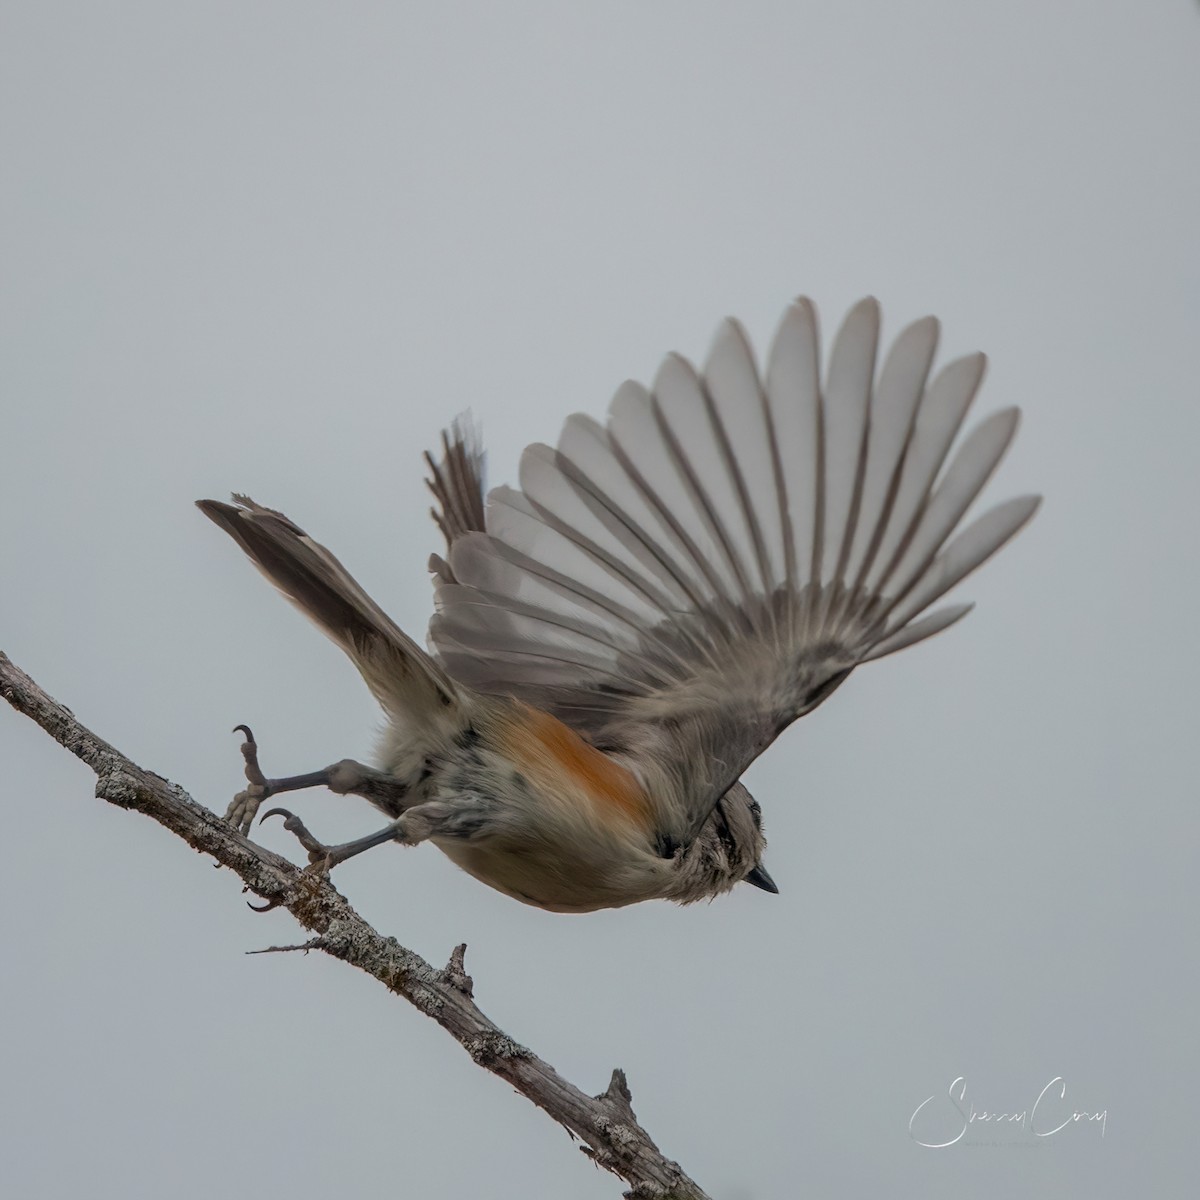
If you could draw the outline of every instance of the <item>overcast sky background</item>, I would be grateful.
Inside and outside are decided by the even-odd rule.
[[[778,898],[750,889],[690,910],[659,904],[581,917],[548,915],[488,891],[431,849],[381,848],[341,868],[336,881],[368,920],[438,963],[462,940],[484,1011],[590,1092],[626,1067],[639,1115],[663,1149],[720,1199],[1188,1195],[1196,1177],[1197,967],[1196,627],[1200,304],[1200,8],[1183,0],[523,4],[37,3],[0,4],[0,373],[0,647],[101,735],[218,810],[241,785],[235,722],[252,724],[269,774],[370,755],[378,713],[348,661],[273,593],[191,501],[240,489],[286,511],[328,545],[418,638],[432,608],[424,560],[437,546],[418,461],[445,421],[469,405],[484,425],[494,483],[512,479],[521,446],[554,437],[568,412],[600,413],[623,378],[649,379],[666,350],[702,357],[719,317],[739,315],[761,348],[793,294],[814,296],[828,332],[861,294],[881,297],[887,335],[929,311],[944,319],[942,359],[985,348],[992,360],[978,412],[1019,402],[1025,422],[990,498],[1036,489],[1048,497],[1032,528],[956,594],[979,608],[950,634],[864,671],[749,771],[765,811]],[[479,1068],[438,1028],[366,978],[322,956],[244,955],[298,933],[287,914],[252,915],[234,879],[147,820],[95,801],[91,775],[25,719],[0,710],[5,854],[0,879],[0,1156],[12,1196],[424,1196],[600,1200],[620,1193],[548,1119]],[[923,1149],[908,1130],[917,1105],[955,1133],[946,1088],[960,1075],[978,1109],[1019,1112],[1062,1075],[1066,1110],[1108,1111],[1107,1129],[1075,1125],[1050,1138],[983,1126],[949,1149]],[[311,792],[295,803],[317,834],[339,841],[379,826],[366,804]],[[278,826],[265,843],[296,850]]]

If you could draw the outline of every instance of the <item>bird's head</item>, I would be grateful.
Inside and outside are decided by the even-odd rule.
[[[731,871],[735,877],[735,882],[745,881],[767,892],[778,894],[778,888],[761,863],[766,844],[762,823],[761,807],[744,785],[738,781],[719,801],[716,812],[719,834],[722,820],[733,844],[727,848]]]
[[[717,803],[697,838],[677,860],[677,876],[671,897],[682,903],[706,899],[730,890],[738,883],[745,881],[773,894],[779,891],[761,861],[766,842],[763,832],[760,806],[741,782],[733,785]]]

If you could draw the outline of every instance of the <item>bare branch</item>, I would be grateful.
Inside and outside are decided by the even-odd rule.
[[[90,731],[0,652],[0,693],[17,710],[26,715],[91,768],[97,776],[96,795],[120,807],[142,812],[236,873],[250,891],[289,910],[300,924],[316,935],[300,946],[269,948],[274,951],[319,949],[364,971],[442,1025],[478,1063],[507,1082],[583,1142],[581,1149],[598,1164],[631,1184],[627,1200],[708,1200],[706,1193],[673,1162],[665,1158],[635,1117],[623,1071],[616,1070],[606,1091],[592,1098],[561,1077],[553,1068],[499,1029],[473,1002],[473,983],[464,966],[465,945],[456,947],[446,967],[439,970],[389,936],[383,936],[361,918],[329,882],[243,838],[232,825],[192,799],[182,788],[138,766]]]

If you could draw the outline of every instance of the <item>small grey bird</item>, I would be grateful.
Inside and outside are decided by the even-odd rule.
[[[872,298],[855,305],[835,338],[822,384],[815,309],[801,298],[784,315],[761,376],[741,326],[723,322],[701,373],[676,354],[665,359],[651,391],[631,381],[618,389],[604,424],[579,414],[568,418],[556,448],[532,444],[520,460],[520,489],[496,487],[483,503],[483,454],[466,422],[444,437],[440,462],[427,455],[447,557],[431,559],[437,605],[427,654],[392,622],[332,555],[284,516],[243,497],[198,506],[237,541],[263,573],[349,655],[388,717],[377,769],[347,759],[316,772],[277,779],[263,777],[249,730],[243,747],[249,783],[227,814],[245,833],[266,797],[315,785],[364,797],[390,819],[378,834],[327,847],[286,809],[276,809],[322,871],[381,842],[432,842],[481,882],[542,909],[576,913],[661,897],[686,903],[727,891],[742,880],[776,891],[761,861],[764,843],[760,808],[738,778],[785,728],[826,699],[856,667],[929,637],[966,615],[967,603],[925,611],[1031,519],[1040,498],[1013,499],[958,528],[1016,433],[1016,408],[988,416],[949,454],[984,372],[983,355],[958,358],[929,379],[940,326],[929,317],[902,331],[876,373],[880,310]]]

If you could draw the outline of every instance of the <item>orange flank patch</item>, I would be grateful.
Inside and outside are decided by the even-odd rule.
[[[591,802],[601,817],[618,809],[648,830],[652,825],[650,805],[643,789],[633,773],[590,745],[574,731],[550,714],[528,705],[518,704],[519,719],[508,727],[505,750],[516,768],[536,787],[549,796],[565,799],[585,799]]]

